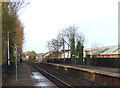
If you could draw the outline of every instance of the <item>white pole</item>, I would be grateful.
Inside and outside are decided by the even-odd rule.
[[[10,63],[9,52],[9,30],[7,34],[8,36],[8,42],[7,40],[8,44],[8,74],[10,74]]]
[[[10,67],[10,63],[9,52],[9,30],[8,32],[8,64]]]

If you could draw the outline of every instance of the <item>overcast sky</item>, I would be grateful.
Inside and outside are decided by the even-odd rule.
[[[47,41],[53,38],[56,38],[57,33],[64,28],[68,27],[71,25],[77,25],[75,26],[79,27],[79,32],[85,33],[84,34],[87,40],[84,47],[89,48],[94,45],[94,43],[104,44],[104,46],[115,45],[119,44],[118,43],[118,1],[120,0],[29,0],[30,4],[28,5],[23,9],[19,12],[19,18],[21,19],[22,23],[24,26],[24,35],[25,41],[23,45],[23,51],[29,51],[33,50],[37,52],[38,53],[44,53],[48,51],[48,50],[46,47],[46,45]]]

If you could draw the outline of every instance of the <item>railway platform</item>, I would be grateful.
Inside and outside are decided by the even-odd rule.
[[[66,66],[70,66],[76,68],[80,68],[85,70],[97,72],[110,75],[113,76],[115,76],[120,77],[120,68],[104,67],[95,66],[83,65],[85,66],[81,65],[70,64],[66,64]],[[64,63],[63,65],[65,65]]]
[[[45,87],[49,88],[47,87],[52,88],[56,88],[56,86],[50,81],[35,69],[31,66],[27,64],[24,62],[22,64],[21,62],[18,66],[17,73],[17,81],[16,78],[16,70],[14,67],[13,71],[12,69],[9,75],[6,75],[2,83],[2,88],[44,88],[42,87],[47,88]]]
[[[57,70],[57,71],[60,70],[66,73],[67,74],[75,74],[71,76],[75,76],[76,77],[77,75],[77,78],[82,79],[88,80],[94,82],[101,83],[99,84],[104,84],[111,87],[115,87],[116,86],[118,88],[119,85],[120,87],[120,73],[119,68],[113,68],[105,67],[89,66],[78,65],[72,64],[62,64],[48,63],[44,63],[44,64]]]

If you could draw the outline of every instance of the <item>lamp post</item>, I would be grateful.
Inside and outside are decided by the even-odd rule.
[[[20,64],[20,54],[18,54],[18,60]]]
[[[7,40],[8,44],[8,75],[10,72],[10,63],[9,52],[9,30],[7,34],[8,36],[8,42]]]
[[[73,61],[73,65],[75,62],[75,58],[74,57],[75,55],[74,54],[72,55]]]
[[[16,66],[16,82],[17,80],[17,53],[18,49],[15,43],[15,54],[16,62],[15,60]]]
[[[17,80],[17,50],[18,52],[17,44],[14,44],[15,48],[15,55],[16,61],[15,59],[16,71],[16,82]],[[14,30],[13,34],[16,35],[16,32]]]
[[[83,66],[85,66],[85,58],[83,56]]]

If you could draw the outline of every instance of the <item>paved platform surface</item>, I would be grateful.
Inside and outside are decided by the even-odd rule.
[[[106,67],[92,66],[84,65],[86,66],[81,65],[69,64],[58,64],[64,66],[65,66],[69,67],[68,66],[72,68],[79,69],[86,71],[88,71],[94,73],[102,74],[114,77],[116,77],[120,78],[120,68],[114,68]],[[52,63],[51,62],[51,64],[52,64]],[[54,62],[54,64],[55,64],[55,63]],[[57,65],[57,64],[56,63],[56,65]]]
[[[4,81],[3,82],[2,86],[4,87],[8,87],[8,88],[13,86],[15,88],[19,88],[17,87],[25,88],[23,87],[28,88],[44,88],[42,87],[47,88],[45,87],[50,88],[56,88],[54,84],[51,82],[45,77],[35,69],[29,65],[24,62],[22,64],[21,62],[18,66],[18,69],[17,74],[18,72],[17,81],[16,80],[16,71],[15,67],[11,72],[10,75],[8,75],[6,76]]]
[[[91,71],[91,72],[95,72],[108,75],[116,77],[119,77],[120,79],[120,68],[114,68],[106,67],[92,66],[84,65],[86,66],[81,65],[69,64],[63,64],[61,65],[70,66],[75,68],[79,68]]]
[[[85,66],[81,65],[69,64],[63,64],[63,65],[76,67],[81,68],[94,70],[98,70],[108,72],[120,74],[120,68],[116,68],[106,67],[92,66],[86,65]]]
[[[120,69],[119,68],[115,68],[105,67],[91,66],[84,65],[86,66],[80,65],[70,65],[73,66],[86,69],[98,70],[108,72],[120,74]]]

